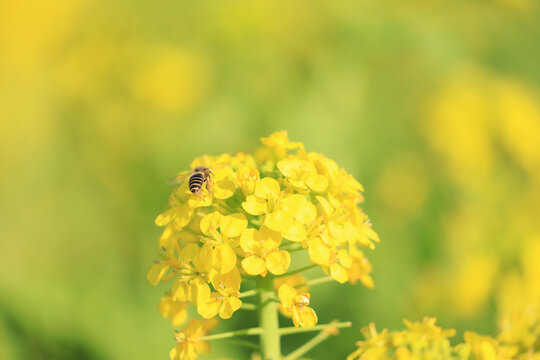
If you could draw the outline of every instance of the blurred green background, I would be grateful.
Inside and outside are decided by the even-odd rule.
[[[425,315],[436,316],[442,326],[496,334],[497,316],[518,299],[539,297],[536,260],[540,255],[540,39],[539,3],[533,0],[337,1],[176,1],[2,0],[0,10],[0,359],[166,359],[173,344],[171,323],[155,310],[162,291],[146,283],[145,274],[157,253],[160,230],[152,221],[165,208],[170,190],[165,180],[185,168],[198,155],[255,151],[260,137],[284,129],[292,140],[304,142],[308,150],[324,153],[352,173],[367,188],[364,206],[383,242],[367,254],[374,266],[375,290],[329,283],[313,289],[312,302],[322,324],[337,317],[355,324],[308,355],[315,359],[344,358],[361,338],[359,329],[373,320],[380,328],[402,329],[401,318],[420,319]],[[250,358],[248,353],[219,342],[207,358]],[[248,327],[254,320],[241,312],[219,326],[221,330]],[[285,339],[285,354],[296,347],[301,337]]]

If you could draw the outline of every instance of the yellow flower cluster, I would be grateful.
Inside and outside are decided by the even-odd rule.
[[[507,324],[508,329],[502,331],[497,339],[468,331],[464,335],[465,342],[454,346],[450,345],[450,340],[455,334],[455,329],[443,329],[435,325],[436,318],[426,318],[421,322],[413,322],[403,320],[408,330],[389,332],[385,329],[378,334],[373,323],[361,330],[366,340],[357,342],[358,349],[348,356],[347,360],[388,360],[392,359],[405,360],[426,360],[430,359],[453,360],[508,360],[513,359],[526,360],[540,359],[540,349],[539,322],[536,316],[536,323],[527,322],[534,327],[525,329],[522,321],[512,324]],[[527,337],[523,334],[525,330]]]
[[[500,322],[500,332],[497,339],[504,345],[513,356],[513,359],[521,360],[540,359],[540,304],[530,304],[517,311],[504,315]]]
[[[448,339],[456,334],[453,329],[445,330],[435,325],[435,318],[426,318],[421,322],[413,323],[407,320],[404,321],[408,329],[400,332],[388,332],[386,329],[379,333],[375,330],[375,326],[372,322],[368,327],[361,329],[366,340],[357,343],[358,349],[348,356],[347,360],[353,360],[357,359],[368,360],[387,360],[392,359],[409,360],[432,359],[468,359],[465,349],[457,350],[452,347]]]
[[[149,282],[155,285],[173,279],[171,290],[160,300],[159,311],[177,327],[186,319],[186,307],[192,303],[203,318],[229,318],[241,307],[240,290],[243,278],[276,276],[276,281],[286,276],[291,264],[291,251],[306,250],[308,260],[340,283],[360,281],[368,287],[374,286],[370,275],[371,267],[360,247],[374,248],[374,243],[379,241],[366,215],[357,205],[363,201],[361,184],[335,162],[317,153],[305,151],[302,143],[288,141],[287,132],[282,131],[261,139],[263,145],[253,156],[241,153],[235,155],[205,156],[196,159],[190,167],[206,166],[214,173],[207,181],[211,182],[211,192],[204,186],[199,194],[192,194],[187,181],[182,182],[170,195],[168,209],[158,216],[155,222],[164,229],[159,241],[161,259],[152,265],[147,276]],[[292,317],[296,326],[310,327],[316,324],[317,318],[314,310],[308,307],[310,295],[284,282],[278,291],[282,311]]]

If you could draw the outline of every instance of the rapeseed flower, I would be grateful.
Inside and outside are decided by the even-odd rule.
[[[279,286],[278,295],[281,302],[281,308],[285,315],[292,317],[295,327],[301,326],[302,327],[313,327],[317,322],[317,316],[314,310],[308,306],[310,302],[310,295],[307,293],[301,294],[294,288],[286,284]]]
[[[168,295],[163,297],[158,305],[158,311],[165,317],[170,319],[173,326],[178,326],[184,323],[188,315],[186,309],[189,303],[175,300],[172,296]]]
[[[200,341],[199,338],[205,335],[218,324],[215,320],[208,320],[204,321],[191,319],[189,324],[180,331],[175,332],[175,338],[177,345],[169,352],[170,360],[194,360],[198,357],[199,353],[206,353],[210,351],[210,344],[206,341]]]
[[[348,356],[346,360],[385,360],[396,359],[403,360],[456,359],[468,360],[470,351],[469,347],[453,348],[448,340],[455,335],[454,329],[443,329],[435,325],[436,320],[433,318],[426,318],[421,322],[412,322],[404,320],[407,330],[390,332],[386,330],[378,333],[373,323],[361,330],[366,339],[357,343],[358,349]]]
[[[310,295],[307,291],[307,280],[295,272],[291,258],[291,251],[305,250],[307,258],[325,274],[340,283],[361,281],[366,287],[373,287],[370,265],[360,248],[372,249],[379,240],[367,216],[357,205],[363,201],[362,186],[334,161],[320,154],[306,151],[302,143],[289,141],[286,132],[282,131],[261,139],[262,146],[253,156],[243,153],[198,157],[191,164],[191,168],[207,166],[213,173],[196,195],[191,192],[186,179],[173,189],[168,201],[168,208],[156,217],[155,224],[164,228],[159,240],[160,258],[150,269],[146,278],[153,285],[172,280],[172,287],[160,302],[159,311],[176,326],[185,320],[185,309],[190,304],[196,307],[198,314],[205,319],[230,318],[244,304],[241,288],[249,284],[249,280],[270,278],[271,282],[277,284],[275,297],[279,297],[281,310],[292,319],[295,326],[312,327],[317,323],[317,314],[309,307]],[[199,332],[203,323],[192,323],[190,328],[176,338],[181,340],[170,356],[180,359],[193,359],[206,345],[189,346],[185,334]],[[290,270],[295,276],[287,276]],[[257,293],[257,289],[248,292]]]

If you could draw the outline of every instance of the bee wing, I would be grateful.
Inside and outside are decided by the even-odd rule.
[[[208,168],[211,170],[214,171],[219,170],[225,167],[231,163],[227,161],[223,162],[221,162],[214,164]]]
[[[167,184],[170,185],[177,185],[183,183],[189,176],[192,172],[190,171],[185,171],[178,174],[172,178],[167,181]]]

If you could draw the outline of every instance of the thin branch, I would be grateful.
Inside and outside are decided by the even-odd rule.
[[[285,357],[284,356],[283,360],[295,360],[299,358],[324,341],[329,337],[334,334],[330,331],[326,330],[323,330],[307,342]]]
[[[310,332],[317,331],[325,329],[338,328],[343,328],[350,327],[353,325],[352,324],[349,320],[348,322],[334,323],[333,322],[328,324],[321,325],[317,325],[309,328],[299,328],[293,327],[281,328],[280,331],[280,335],[285,335],[301,333],[306,332]]]
[[[258,327],[257,328],[253,328],[238,330],[227,332],[217,334],[209,335],[198,338],[199,341],[205,341],[223,339],[230,338],[243,335],[260,335],[262,332],[262,328]]]
[[[247,303],[242,303],[241,308],[241,309],[246,310],[257,310],[257,306],[255,304]]]
[[[335,280],[330,276],[325,276],[323,277],[307,281],[306,283],[296,286],[297,287],[308,286],[308,287],[317,285],[332,281]]]
[[[257,288],[258,289],[254,289],[250,290],[240,293],[239,298],[249,297],[257,294],[257,293],[261,290]]]

